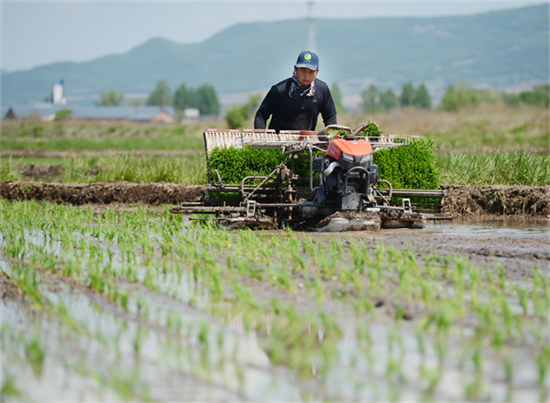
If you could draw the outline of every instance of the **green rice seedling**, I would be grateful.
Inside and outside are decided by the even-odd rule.
[[[322,312],[319,312],[319,317],[321,320],[322,325],[326,333],[336,334],[341,337],[342,335],[343,337],[343,331],[334,319],[324,312],[320,311]]]
[[[386,376],[391,380],[395,380],[401,382],[403,382],[405,379],[402,368],[402,361],[398,359],[394,359],[391,355],[389,357],[386,364]]]
[[[465,391],[465,395],[467,399],[477,401],[481,401],[484,390],[484,380],[482,376],[474,375],[470,383],[466,386]]]
[[[474,365],[475,371],[478,375],[483,373],[483,366],[484,366],[483,362],[483,358],[480,347],[476,347],[473,352],[472,355],[472,361]]]
[[[259,306],[256,301],[250,289],[238,283],[235,279],[231,279],[230,282],[233,290],[239,301],[253,308],[258,308]]]
[[[545,156],[532,153],[526,150],[516,153],[503,153],[499,152],[490,154],[478,152],[463,154],[452,154],[438,157],[437,165],[441,173],[441,182],[462,185],[512,185],[545,186],[550,183],[550,162]]]
[[[447,351],[446,346],[442,337],[438,337],[435,342],[435,347],[436,353],[438,360],[439,367],[442,367],[444,363]]]
[[[384,264],[385,249],[384,245],[380,243],[377,243],[376,246],[375,250],[376,258],[376,262],[378,266],[379,267],[380,267]]]
[[[317,277],[313,277],[313,278],[309,280],[307,287],[308,290],[311,290],[317,302],[322,303],[325,299],[325,287],[322,281]]]
[[[420,370],[421,376],[426,382],[426,387],[422,391],[422,401],[433,401],[433,397],[436,389],[440,382],[442,376],[442,372],[440,368],[432,369],[428,369],[422,366]]]
[[[428,329],[434,326],[439,334],[447,333],[455,317],[448,306],[440,306],[436,308],[424,318],[422,328]]]
[[[41,345],[39,336],[37,334],[29,340],[25,342],[25,354],[29,362],[34,373],[35,377],[40,378],[42,375],[45,358],[45,351]]]
[[[5,250],[8,255],[9,256],[15,259],[22,259],[24,258],[27,245],[26,239],[22,236],[15,237],[11,237],[8,239],[6,239],[7,243]]]
[[[508,355],[504,358],[503,363],[503,365],[505,376],[506,381],[509,385],[512,384],[515,374],[515,365],[513,360],[510,355]]]
[[[367,313],[371,314],[375,314],[375,309],[374,305],[372,301],[369,297],[362,294],[360,294],[357,298],[355,302],[355,312],[357,315],[361,315]]]
[[[419,353],[423,356],[424,356],[426,352],[426,348],[425,344],[424,335],[421,331],[416,331],[416,337],[418,348]]]
[[[543,387],[544,384],[548,385],[548,371],[550,363],[550,345],[546,344],[537,355],[536,360],[538,372],[538,381],[539,387]]]
[[[367,325],[363,323],[359,323],[356,327],[356,336],[358,344],[363,350],[364,351],[368,351],[371,349],[372,345],[372,340],[371,333]]]
[[[3,399],[8,399],[8,401],[10,397],[22,397],[22,391],[17,386],[14,376],[10,373],[4,372],[4,379],[0,391],[0,397]]]
[[[28,296],[37,304],[41,307],[43,307],[44,303],[41,291],[40,290],[40,282],[36,271],[25,267],[21,265],[17,265],[14,269],[18,271],[14,278],[18,286],[22,289],[24,293]]]

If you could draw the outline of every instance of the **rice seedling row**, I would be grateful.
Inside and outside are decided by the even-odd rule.
[[[127,400],[166,398],[167,383],[174,382],[169,389],[174,393],[179,389],[178,379],[193,379],[206,386],[195,394],[217,391],[224,398],[265,400],[269,398],[308,400],[331,399],[391,400],[426,399],[509,400],[547,397],[549,334],[546,326],[550,302],[548,272],[535,268],[523,282],[512,282],[504,267],[480,267],[461,256],[443,256],[415,249],[412,245],[400,248],[382,243],[369,243],[355,237],[317,237],[289,232],[222,231],[209,225],[194,224],[167,212],[139,208],[127,214],[43,203],[1,201],[2,270],[26,296],[21,304],[11,301],[3,305],[15,313],[4,324],[2,347],[23,351],[33,340],[20,336],[25,328],[34,329],[27,334],[43,335],[43,329],[56,329],[54,341],[37,341],[46,359],[81,374],[82,378]],[[15,353],[2,364],[20,363],[3,378],[3,395],[21,393],[24,373],[34,365]],[[98,356],[105,356],[105,362],[83,354],[92,343]],[[63,341],[70,340],[81,361],[74,361]],[[33,390],[39,391],[44,371],[34,374]],[[114,368],[112,376],[101,375],[104,367]]]

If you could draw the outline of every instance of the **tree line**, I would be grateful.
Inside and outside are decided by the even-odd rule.
[[[147,105],[166,106],[172,106],[177,110],[182,111],[189,108],[195,108],[199,110],[202,115],[212,115],[217,116],[220,111],[220,103],[215,88],[208,84],[204,84],[196,88],[187,87],[184,82],[172,92],[166,81],[162,79],[157,82],[157,86],[148,97],[146,103]]]
[[[469,86],[463,82],[459,82],[449,86],[442,99],[439,107],[443,110],[450,111],[456,111],[462,108],[476,106],[482,103],[493,103],[502,102],[507,105],[512,106],[516,106],[523,104],[537,106],[544,106],[548,107],[550,103],[550,85],[546,84],[533,86],[532,90],[518,93],[510,93],[498,92],[488,89],[476,89]]]
[[[479,89],[473,88],[464,82],[457,82],[448,86],[437,108],[438,110],[453,111],[469,107],[473,107],[483,103],[493,103],[502,102],[507,105],[514,106],[522,104],[548,107],[550,102],[550,84],[535,85],[532,90],[515,93],[498,92],[490,89]],[[381,90],[374,85],[371,85],[361,93],[363,111],[367,113],[391,111],[400,107],[415,107],[421,109],[432,109],[432,100],[425,84],[422,83],[416,87],[411,82],[403,84],[400,95],[395,94],[392,89]]]
[[[416,107],[422,109],[431,109],[432,104],[432,100],[425,84],[423,83],[416,87],[410,82],[403,84],[401,92],[399,96],[391,89],[381,90],[372,84],[360,94],[363,101],[363,106],[364,112],[370,113],[384,111],[390,111],[400,107]]]
[[[184,83],[172,91],[165,79],[161,79],[157,83],[155,88],[148,96],[145,103],[149,106],[172,107],[178,111],[182,111],[189,108],[195,108],[199,110],[202,115],[219,115],[221,107],[215,88],[209,84],[204,84],[196,88],[189,87]],[[124,93],[113,90],[100,92],[100,100],[95,105],[112,106],[120,106],[124,100]],[[130,106],[139,106],[142,104],[140,100],[129,100]]]

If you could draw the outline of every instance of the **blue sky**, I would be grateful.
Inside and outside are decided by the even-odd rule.
[[[62,61],[82,62],[110,54],[123,53],[155,37],[162,37],[178,43],[192,43],[199,42],[232,25],[243,22],[283,20],[306,17],[308,9],[306,1],[193,1],[74,1],[13,1],[0,0],[2,25],[1,40],[2,50],[0,64],[6,71],[25,70],[41,65]],[[399,1],[315,1],[312,8],[315,18],[355,18],[407,16],[431,16],[472,14],[501,9],[506,9],[545,3],[540,1],[475,1],[471,0],[453,1],[440,0],[422,1],[403,0]]]

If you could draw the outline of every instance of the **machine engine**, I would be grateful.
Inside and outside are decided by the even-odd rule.
[[[364,199],[369,204],[375,205],[372,188],[379,180],[378,167],[372,163],[372,148],[370,143],[363,139],[357,139],[353,136],[345,136],[344,138],[331,141],[325,157],[315,158],[313,169],[318,172],[321,180],[321,187],[316,189],[316,199],[320,205],[334,204],[338,210],[347,211],[361,211]]]

